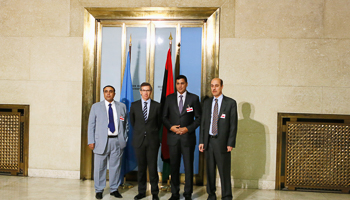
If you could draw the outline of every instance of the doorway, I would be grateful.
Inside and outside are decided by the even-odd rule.
[[[139,86],[144,81],[148,82],[154,87],[153,99],[159,102],[161,95],[163,76],[165,68],[166,54],[169,48],[171,49],[174,74],[182,74],[187,76],[189,84],[188,90],[196,94],[202,99],[210,94],[209,82],[213,78],[218,76],[219,30],[219,8],[213,8],[90,8],[86,8],[85,12],[84,35],[84,62],[83,95],[82,129],[81,162],[81,179],[93,179],[92,160],[93,154],[87,147],[87,119],[92,104],[101,100],[101,91],[104,85],[113,85],[116,89],[116,100],[119,100],[118,96],[120,92],[129,44],[131,43],[131,73],[134,96],[134,100],[140,99]],[[197,150],[195,162],[195,184],[203,184],[204,166],[202,157]],[[176,64],[176,57],[180,58]],[[170,34],[173,40],[169,40]],[[180,67],[176,68],[179,63]]]

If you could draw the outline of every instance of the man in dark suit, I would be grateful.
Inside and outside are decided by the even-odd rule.
[[[216,200],[216,184],[215,186],[216,178],[216,166],[218,168],[221,182],[222,194],[222,200],[232,200],[231,177],[231,153],[230,153],[235,146],[237,129],[237,105],[235,100],[225,96],[222,94],[223,82],[220,78],[214,78],[211,82],[211,91],[214,97],[204,101],[203,108],[203,113],[201,123],[201,128],[199,146],[199,151],[203,152],[205,151],[207,170],[207,186],[208,200]]]
[[[140,88],[141,100],[136,101],[131,104],[130,113],[130,122],[134,128],[133,141],[133,147],[134,147],[138,163],[138,194],[133,198],[136,200],[146,197],[147,172],[146,171],[148,165],[151,188],[152,200],[159,200],[158,195],[159,191],[158,184],[159,179],[157,171],[157,166],[158,152],[160,144],[159,133],[159,129],[161,125],[161,111],[159,103],[150,99],[152,91],[152,87],[149,83],[143,82]]]
[[[186,90],[188,84],[186,76],[180,75],[176,78],[176,86],[177,92],[169,95],[166,99],[163,111],[163,124],[168,129],[167,142],[169,148],[171,171],[171,189],[172,195],[169,200],[178,200],[180,197],[179,193],[180,175],[179,170],[180,172],[181,154],[183,157],[185,172],[185,181],[184,194],[185,200],[190,200],[193,192],[193,172],[194,150],[196,142],[195,130],[200,125],[201,115],[201,108],[198,96],[187,91]]]
[[[107,158],[109,160],[109,173],[110,195],[118,198],[122,198],[122,195],[117,190],[120,184],[121,160],[128,136],[127,134],[128,130],[127,112],[125,104],[115,101],[114,102],[115,90],[113,86],[108,85],[103,88],[103,92],[105,100],[93,104],[90,111],[88,127],[88,143],[89,147],[94,153],[94,183],[97,199],[103,199],[103,191],[106,184]]]

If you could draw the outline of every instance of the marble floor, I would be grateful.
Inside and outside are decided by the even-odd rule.
[[[0,175],[0,200],[7,200],[34,199],[36,200],[43,199],[58,199],[62,200],[95,199],[95,195],[93,181],[88,180],[84,181],[80,180],[44,178],[20,177]],[[350,200],[350,194],[326,193],[305,192],[297,191],[283,191],[269,190],[247,189],[243,189],[233,188],[234,200],[251,200],[255,199],[260,200],[314,200]],[[206,189],[202,186],[195,186],[194,188],[193,199],[203,200],[207,199]],[[130,189],[118,189],[123,196],[123,199],[132,200],[137,193],[137,187],[134,187]],[[107,183],[107,187],[103,195],[103,199],[107,200],[111,199],[115,200],[118,198],[111,197],[109,194],[108,181]],[[171,193],[161,191],[159,194],[160,199],[166,200],[170,197]],[[151,199],[151,196],[148,190],[146,200]],[[220,197],[220,188],[218,188],[218,197]],[[180,189],[184,189],[182,185]],[[184,191],[180,191],[181,195]],[[182,196],[181,199],[185,199]],[[136,183],[133,183],[136,186]]]

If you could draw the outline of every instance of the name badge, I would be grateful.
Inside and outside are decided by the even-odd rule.
[[[124,119],[121,115],[120,120],[123,121],[124,121]]]
[[[193,112],[193,108],[191,107],[189,107],[185,110],[187,110],[187,112]]]
[[[225,114],[222,114],[220,118],[226,119],[225,118]]]

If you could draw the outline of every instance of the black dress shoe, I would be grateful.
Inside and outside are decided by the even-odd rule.
[[[147,195],[140,193],[134,197],[134,200],[138,200],[146,197],[146,196]]]
[[[180,198],[173,195],[168,199],[171,200],[179,200]]]
[[[153,194],[155,195],[152,195],[152,200],[159,200],[159,198],[157,194]]]
[[[96,192],[96,199],[102,199],[103,197],[102,192],[98,192],[97,194]]]
[[[117,189],[116,191],[115,191],[111,193],[110,194],[110,195],[115,197],[118,198],[122,198],[122,196],[118,191]]]
[[[192,198],[190,197],[185,197],[185,200],[192,200]]]

